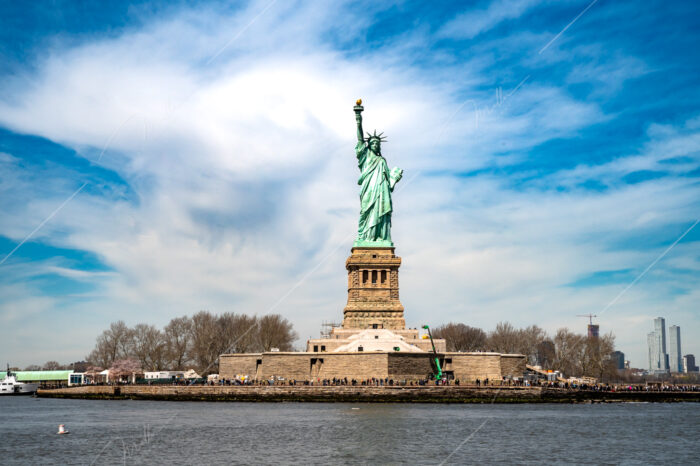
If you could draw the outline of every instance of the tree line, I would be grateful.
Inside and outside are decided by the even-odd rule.
[[[434,338],[445,338],[447,345],[447,351],[461,351],[465,352],[486,351],[523,354],[527,357],[529,364],[538,365],[547,370],[558,370],[567,376],[585,376],[594,377],[600,380],[617,378],[617,368],[610,354],[615,350],[614,346],[615,336],[611,333],[594,338],[572,332],[567,328],[559,328],[554,335],[550,335],[543,329],[535,325],[522,328],[516,328],[508,322],[501,322],[496,325],[495,329],[489,332],[460,323],[451,323],[443,325],[432,330]]]
[[[28,366],[26,370],[53,370],[66,368],[84,372],[86,367],[113,368],[127,361],[137,362],[144,371],[194,369],[202,375],[217,371],[216,362],[220,354],[270,351],[273,347],[283,351],[291,351],[298,336],[290,322],[278,314],[257,317],[232,313],[214,315],[207,311],[201,311],[191,316],[175,317],[162,329],[143,323],[130,327],[123,321],[114,322],[98,336],[94,348],[84,361],[65,366],[51,360],[43,366]],[[552,335],[536,325],[518,329],[508,322],[501,322],[490,332],[460,323],[448,323],[432,329],[434,338],[445,338],[448,351],[485,351],[524,354],[531,365],[540,365],[544,369],[558,370],[567,376],[588,376],[603,380],[617,379],[619,374],[610,355],[614,350],[614,337],[611,332],[594,339],[562,327]]]
[[[141,323],[129,328],[122,320],[113,323],[97,337],[95,347],[86,358],[90,365],[110,369],[117,361],[130,360],[138,361],[144,371],[196,369],[202,375],[217,370],[216,362],[220,354],[269,351],[273,348],[277,348],[281,351],[291,351],[293,343],[298,337],[291,323],[280,315],[276,314],[257,317],[244,314],[226,313],[215,315],[207,311],[201,311],[191,316],[175,317],[164,327],[160,329],[153,325]]]
[[[72,370],[76,372],[84,372],[88,366],[88,363],[85,361],[80,361],[68,364],[60,364],[58,361],[52,360],[46,362],[43,366],[34,364],[27,366],[23,369],[25,371],[45,371],[68,370]],[[10,369],[15,371],[23,370],[18,367],[14,367]]]

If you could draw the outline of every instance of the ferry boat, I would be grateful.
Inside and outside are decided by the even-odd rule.
[[[0,381],[0,395],[29,395],[36,392],[39,384],[35,383],[31,383],[17,382],[16,375],[11,372],[8,365],[7,372],[5,378]]]

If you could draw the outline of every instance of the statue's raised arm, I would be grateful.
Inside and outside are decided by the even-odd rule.
[[[357,129],[357,136],[358,142],[364,142],[364,134],[362,124],[362,117],[361,113],[364,109],[362,106],[362,100],[358,99],[354,108],[355,113],[356,117]]]

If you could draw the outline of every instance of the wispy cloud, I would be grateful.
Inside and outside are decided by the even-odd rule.
[[[459,15],[444,25],[439,32],[439,36],[463,39],[472,39],[480,34],[490,30],[505,21],[519,17],[532,8],[541,3],[541,0],[499,0],[490,3],[484,8],[476,8],[463,13]]]

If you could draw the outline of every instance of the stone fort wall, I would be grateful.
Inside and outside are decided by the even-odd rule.
[[[258,380],[276,377],[299,380],[343,378],[361,380],[373,378],[391,378],[395,380],[416,380],[423,379],[433,372],[432,363],[433,356],[429,353],[389,353],[385,352],[331,353],[287,352],[270,352],[266,353],[236,354],[220,355],[219,378],[232,379],[239,375],[246,375]],[[438,353],[444,371],[465,382],[487,379],[497,380],[503,377],[522,377],[525,370],[525,356],[519,355],[492,353]]]
[[[526,359],[524,356],[518,355],[503,354],[501,357],[501,371],[503,376],[512,377],[521,376],[525,372],[526,368]]]
[[[501,368],[501,354],[497,353],[445,353],[444,358],[444,371],[451,371],[456,379],[467,381],[472,381],[477,379],[484,380],[485,378],[494,379],[499,379],[502,377]]]

